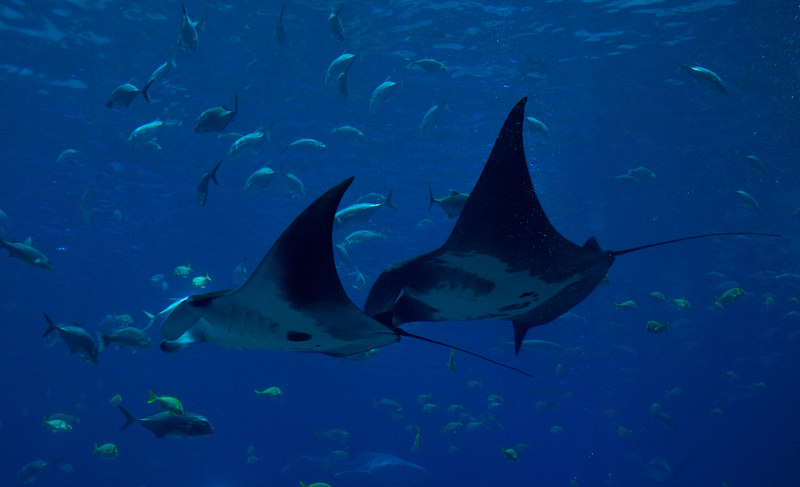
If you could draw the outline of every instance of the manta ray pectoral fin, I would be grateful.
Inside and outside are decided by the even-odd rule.
[[[272,282],[281,291],[283,300],[290,302],[297,308],[322,301],[341,303],[349,302],[338,276],[333,260],[333,246],[331,238],[335,211],[344,193],[353,181],[352,176],[329,190],[315,201],[292,222],[276,241],[245,283],[236,292],[248,292],[250,288],[258,288],[261,282]]]
[[[167,353],[176,353],[193,344],[205,342],[205,337],[193,328],[190,328],[178,338],[174,340],[163,340],[160,345],[161,350]]]

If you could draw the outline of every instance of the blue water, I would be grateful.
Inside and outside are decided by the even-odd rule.
[[[194,54],[176,48],[181,14],[180,2],[83,0],[64,2],[11,0],[0,3],[1,208],[9,217],[5,239],[31,240],[55,265],[52,273],[0,258],[3,374],[0,408],[0,483],[12,486],[21,467],[37,458],[49,462],[37,484],[73,486],[290,486],[317,481],[339,486],[386,485],[793,485],[797,483],[800,318],[797,231],[800,52],[800,10],[787,2],[710,1],[349,2],[341,12],[346,41],[333,40],[326,23],[331,4],[287,2],[285,14],[286,46],[277,50],[270,41],[281,3],[186,1],[191,18],[205,17]],[[105,349],[96,367],[83,362],[59,342],[45,346],[43,310],[60,323],[82,322],[92,334],[106,315],[131,314],[139,327],[147,324],[141,309],[155,312],[197,289],[171,271],[190,262],[197,275],[211,275],[208,291],[233,287],[232,270],[243,258],[252,269],[284,228],[319,194],[350,175],[357,176],[343,204],[369,192],[392,193],[399,211],[380,210],[367,226],[389,237],[351,250],[351,257],[370,285],[384,267],[440,246],[453,226],[438,207],[427,213],[429,182],[437,195],[472,189],[507,112],[523,96],[529,97],[526,113],[547,123],[550,137],[526,130],[526,151],[538,196],[556,228],[577,244],[594,235],[604,248],[618,249],[690,234],[717,231],[779,232],[789,238],[714,238],[620,256],[603,285],[565,317],[530,331],[527,338],[556,342],[562,350],[525,349],[515,358],[510,324],[493,322],[413,324],[407,328],[530,371],[534,380],[456,352],[456,372],[447,369],[449,350],[407,339],[360,363],[311,354],[233,351],[201,344],[171,356],[157,350]],[[137,418],[159,410],[146,402],[149,390],[179,396],[187,410],[208,416],[216,433],[199,439],[156,439],[138,424],[119,432],[124,417],[107,402],[116,393]],[[240,111],[227,130],[244,134],[272,124],[271,140],[255,155],[226,160],[230,140],[192,132],[195,118],[207,107],[232,104],[237,93]],[[177,67],[150,91],[151,105],[138,96],[127,108],[105,108],[107,94],[125,81],[142,87],[152,71],[174,53]],[[257,196],[243,193],[245,178],[263,164],[295,173],[305,184],[306,197],[294,198],[275,181]],[[350,98],[345,102],[322,80],[329,62],[345,51],[360,54],[350,72]],[[156,119],[174,121],[158,135],[156,152],[128,146],[133,128]],[[680,63],[704,66],[722,76],[729,94],[693,80]],[[388,77],[402,84],[377,114],[368,112],[369,94]],[[65,412],[81,418],[69,433],[53,434],[41,425],[42,416]],[[448,108],[425,138],[419,134],[422,114],[449,93]],[[195,203],[197,182],[219,159],[223,161],[204,208]],[[318,152],[281,152],[286,144],[302,137],[320,138],[328,147]],[[407,68],[408,59],[437,58],[449,68],[444,74]],[[720,310],[711,305],[716,296],[738,285],[748,294]],[[636,185],[613,178],[644,165],[657,175]],[[353,301],[362,306],[367,292],[354,289],[351,269],[340,268],[340,276]],[[107,461],[91,454],[94,443],[115,442],[120,457]],[[355,141],[329,134],[334,126],[355,125],[367,135]],[[651,290],[692,302],[690,311],[650,299]],[[644,331],[647,320],[670,321],[671,329],[657,336]],[[649,412],[654,402],[679,424],[675,431]],[[349,431],[349,439],[336,442],[314,434],[335,428]],[[275,400],[257,396],[252,391],[275,385],[285,392]],[[385,397],[402,404],[402,416],[374,404]],[[390,462],[374,470],[375,459],[398,458],[428,471]],[[453,435],[441,432],[446,423],[459,420],[466,425]],[[749,153],[763,160],[766,174],[747,163]],[[735,191],[739,189],[758,199],[760,213]],[[638,310],[615,309],[614,302],[636,300]],[[500,450],[515,447],[520,460],[510,463]],[[68,147],[80,151],[72,160],[55,160]],[[419,394],[431,394],[432,411],[424,412]],[[667,460],[669,471],[653,467],[657,457]],[[80,199],[93,190],[88,214]],[[412,449],[418,426],[423,447]]]

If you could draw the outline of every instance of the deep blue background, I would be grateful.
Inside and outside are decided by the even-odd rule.
[[[645,465],[660,454],[675,468],[668,485],[792,485],[798,479],[798,364],[799,282],[798,267],[797,228],[800,97],[799,8],[785,1],[521,2],[349,2],[342,12],[346,41],[332,40],[326,24],[330,3],[292,2],[286,5],[287,46],[275,51],[270,40],[281,2],[186,2],[193,19],[206,15],[196,54],[175,49],[181,15],[179,1],[7,1],[0,5],[0,206],[10,217],[6,238],[31,239],[56,266],[50,273],[0,258],[3,372],[0,408],[0,483],[11,484],[22,465],[37,458],[72,464],[73,473],[44,472],[42,485],[195,486],[297,485],[298,480],[346,485],[399,485],[570,485],[654,485]],[[106,314],[131,313],[143,327],[142,308],[153,312],[194,291],[187,281],[172,277],[173,267],[187,264],[213,279],[209,290],[232,287],[231,271],[244,257],[252,269],[280,232],[314,198],[349,175],[357,176],[345,204],[368,192],[393,192],[400,211],[380,210],[368,228],[387,231],[389,238],[351,250],[353,261],[371,283],[385,266],[439,246],[453,225],[437,207],[427,213],[427,183],[438,193],[471,190],[509,108],[522,96],[529,96],[527,113],[548,123],[550,138],[527,130],[526,149],[537,194],[557,229],[579,244],[594,234],[602,246],[617,249],[690,234],[714,231],[767,231],[788,234],[789,239],[716,238],[620,256],[603,285],[566,317],[530,332],[528,338],[559,342],[563,352],[525,350],[514,358],[508,323],[441,323],[410,326],[412,331],[450,342],[534,372],[533,381],[458,353],[455,375],[446,368],[449,350],[406,340],[361,363],[305,354],[230,351],[204,344],[175,355],[107,349],[95,368],[66,353],[64,344],[44,347],[42,310],[61,322],[81,321],[92,332]],[[148,389],[179,396],[188,410],[208,415],[217,430],[211,438],[157,440],[137,425],[119,433],[122,415],[107,404],[116,392],[136,416],[155,412],[146,402]],[[238,93],[241,111],[228,130],[247,133],[273,122],[272,139],[257,155],[223,162],[205,208],[194,203],[197,181],[227,152],[228,142],[190,130],[199,112],[211,106],[231,103]],[[383,474],[336,477],[320,468],[290,468],[303,456],[321,458],[335,448],[389,453],[427,468],[422,477],[402,468]],[[139,85],[173,52],[177,63],[166,84],[152,88],[150,106],[139,97],[126,109],[107,109],[104,100],[115,86],[129,81]],[[245,177],[263,164],[293,172],[305,183],[307,197],[294,200],[275,183],[255,197],[243,194]],[[329,62],[344,51],[360,54],[350,73],[351,99],[345,102],[322,80]],[[179,122],[159,135],[162,152],[146,152],[127,146],[130,130],[157,118]],[[682,62],[705,66],[723,77],[730,93],[723,95],[679,69]],[[448,436],[439,430],[457,417],[446,410],[457,403],[486,427]],[[54,435],[40,425],[42,416],[58,412],[76,414],[82,421],[68,434]],[[369,93],[388,76],[402,84],[382,110],[368,113]],[[418,130],[423,113],[447,93],[450,108],[426,138]],[[280,153],[284,145],[303,136],[322,139],[329,147],[317,153]],[[438,58],[450,68],[442,75],[406,68],[407,59]],[[640,165],[655,171],[657,178],[633,185],[612,178]],[[646,297],[651,290],[692,301],[692,311],[681,311]],[[747,296],[718,310],[712,300],[734,284],[746,289]],[[93,442],[116,442],[120,457],[107,462],[91,454]],[[314,431],[343,427],[352,435],[344,445],[315,438]],[[328,134],[343,123],[359,127],[367,135],[354,143]],[[647,412],[654,401],[679,422],[673,432]],[[94,185],[94,212],[89,223],[81,217],[80,196]],[[405,407],[402,420],[372,403],[390,397]],[[670,331],[656,336],[644,332],[647,320],[671,321]],[[255,396],[252,390],[275,385],[286,392],[278,401]],[[339,275],[357,305],[365,300],[344,268]],[[439,410],[424,414],[416,396],[431,392]],[[745,154],[757,154],[767,166],[766,176],[746,163]],[[521,443],[518,463],[509,463],[499,450]],[[490,414],[486,409],[489,394],[502,394],[504,406]],[[760,214],[735,193],[744,189],[759,200]],[[66,147],[81,151],[72,162],[55,162]],[[167,274],[166,292],[150,284],[152,274]],[[637,311],[616,310],[613,302],[637,300]],[[420,428],[424,447],[413,453],[414,425]],[[616,436],[619,424],[634,430],[631,439]],[[245,464],[250,444],[260,461]],[[775,307],[764,306],[765,294],[775,295]],[[482,380],[483,387],[467,388],[468,380]],[[676,386],[683,394],[665,397]]]

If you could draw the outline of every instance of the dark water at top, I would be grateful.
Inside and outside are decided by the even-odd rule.
[[[797,240],[799,104],[798,7],[787,2],[730,1],[350,2],[341,11],[345,41],[333,39],[326,23],[332,4],[294,1],[285,5],[285,47],[271,41],[281,2],[186,2],[190,18],[203,19],[196,53],[176,47],[181,20],[180,2],[76,0],[58,2],[10,0],[0,3],[0,144],[0,207],[9,217],[5,238],[31,241],[54,262],[50,273],[11,259],[0,259],[4,398],[0,403],[0,483],[12,485],[23,465],[40,457],[51,464],[36,482],[42,485],[191,486],[288,486],[321,481],[336,486],[389,485],[684,485],[793,485],[797,480],[800,283]],[[448,349],[405,340],[360,363],[307,354],[232,351],[202,344],[176,354],[107,348],[95,367],[81,361],[60,342],[46,347],[42,310],[59,322],[81,321],[92,334],[106,315],[130,314],[138,327],[175,299],[200,291],[172,273],[181,264],[212,278],[206,291],[233,287],[232,270],[243,260],[252,269],[284,228],[319,194],[350,175],[357,176],[344,201],[348,205],[367,192],[392,193],[399,210],[380,210],[366,228],[385,231],[388,238],[350,249],[351,259],[370,285],[384,267],[441,245],[454,223],[436,206],[428,214],[428,183],[437,195],[472,189],[509,108],[528,95],[527,114],[548,124],[550,136],[526,129],[526,152],[539,198],[557,229],[578,244],[595,235],[603,248],[622,248],[711,230],[785,233],[786,239],[717,238],[620,256],[604,285],[566,316],[527,335],[561,346],[524,348],[515,358],[508,322],[418,324],[408,328],[534,372],[532,380],[457,353],[455,374],[447,370]],[[124,417],[107,402],[116,393],[137,418],[159,410],[146,402],[149,391],[179,396],[187,410],[205,415],[214,423],[215,435],[197,439],[155,439],[137,424],[118,432]],[[240,112],[225,132],[247,133],[271,126],[271,138],[256,155],[227,159],[231,140],[192,131],[196,117],[209,106],[231,105],[238,94]],[[150,90],[150,105],[139,96],[126,108],[105,108],[107,94],[126,81],[142,87],[153,70],[173,55],[176,67]],[[243,192],[247,176],[263,165],[293,173],[305,184],[305,197],[295,197],[276,180],[255,196]],[[359,54],[349,73],[349,99],[345,101],[323,79],[329,62],[344,52]],[[157,119],[167,122],[152,151],[127,144],[132,129]],[[727,95],[692,78],[681,63],[713,69],[727,85]],[[52,433],[41,425],[42,416],[63,412],[81,418],[68,433]],[[196,205],[196,183],[219,159],[223,161],[205,207]],[[401,83],[387,103],[373,114],[368,108],[370,94],[386,78]],[[424,137],[419,131],[423,113],[446,96],[448,108]],[[353,267],[340,267],[340,276],[353,301],[362,306],[367,292],[354,288]],[[307,136],[326,143],[322,151],[281,151],[288,143]],[[115,442],[120,457],[107,461],[91,454],[94,443]],[[410,63],[421,58],[437,58],[448,69],[431,74]],[[647,297],[653,291],[690,301],[690,311]],[[716,309],[714,299],[735,286],[747,295]],[[355,140],[330,131],[341,125],[354,125],[366,135]],[[615,178],[640,165],[650,169],[656,178]],[[654,402],[678,423],[675,430],[649,411]],[[647,321],[671,322],[666,334],[646,333]],[[278,385],[285,395],[272,401],[254,391]],[[317,437],[332,428],[349,432],[346,441]],[[388,397],[403,406],[400,414],[380,405]],[[520,457],[512,464],[500,450],[512,446]],[[614,307],[627,299],[638,302],[636,311]],[[464,425],[452,435],[441,430],[455,420]],[[748,154],[761,159],[764,172],[747,161]],[[423,447],[413,451],[418,426]],[[56,160],[68,147],[79,153]]]

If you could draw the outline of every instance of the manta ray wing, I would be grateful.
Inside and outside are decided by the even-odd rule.
[[[365,308],[366,313],[396,326],[411,321],[440,321],[493,319],[513,321],[517,353],[528,329],[550,322],[583,300],[600,282],[614,260],[614,253],[601,249],[593,237],[582,246],[572,243],[557,232],[546,216],[534,191],[524,153],[522,128],[526,98],[522,98],[510,112],[498,137],[483,171],[446,243],[438,249],[390,267],[381,273],[370,291]]]
[[[244,284],[238,289],[188,297],[175,306],[160,327],[165,340],[184,343],[205,341],[229,348],[318,352],[336,356],[352,355],[399,341],[398,333],[367,316],[348,299],[336,272],[331,238],[335,210],[353,178],[349,178],[326,192],[297,217],[276,241]]]

